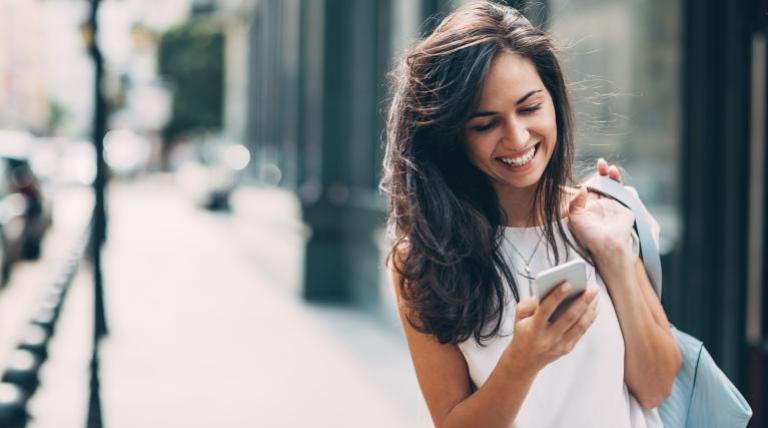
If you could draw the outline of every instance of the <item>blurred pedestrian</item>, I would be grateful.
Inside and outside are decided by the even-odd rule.
[[[681,357],[662,307],[631,244],[634,214],[615,201],[589,193],[572,178],[573,141],[572,114],[569,97],[552,39],[512,8],[483,0],[460,7],[405,55],[394,75],[394,93],[390,110],[382,187],[390,196],[389,221],[394,241],[389,260],[403,324],[419,384],[436,427],[661,427],[657,407],[670,393]],[[569,283],[563,283],[539,301],[530,288],[537,273],[575,258],[589,262],[590,285],[554,320],[552,315],[568,294]],[[597,171],[620,181],[617,168],[599,161]]]

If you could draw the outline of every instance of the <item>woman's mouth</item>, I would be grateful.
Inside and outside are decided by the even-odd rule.
[[[525,152],[515,157],[500,157],[496,158],[506,169],[517,172],[521,171],[530,165],[536,154],[541,143],[537,143]]]

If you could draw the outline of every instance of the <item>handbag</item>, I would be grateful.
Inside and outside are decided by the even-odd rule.
[[[716,364],[701,341],[671,326],[671,330],[680,349],[682,357],[682,365],[676,376],[671,394],[658,408],[659,414],[665,428],[745,428],[752,415],[751,408],[739,391]],[[633,211],[635,218],[634,227],[639,239],[641,257],[650,281],[658,297],[661,298],[662,273],[660,259],[657,248],[652,236],[647,212],[637,196],[632,193],[619,183],[607,177],[596,176],[584,183],[587,188],[605,196],[610,197]]]

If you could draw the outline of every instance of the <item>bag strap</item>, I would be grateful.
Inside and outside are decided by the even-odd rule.
[[[596,175],[584,183],[588,190],[594,191],[605,196],[610,197],[623,205],[633,211],[635,218],[635,223],[634,227],[639,237],[640,254],[644,264],[646,272],[657,296],[661,299],[662,283],[662,272],[660,258],[656,245],[652,237],[650,224],[645,211],[639,199],[621,184],[607,177]]]

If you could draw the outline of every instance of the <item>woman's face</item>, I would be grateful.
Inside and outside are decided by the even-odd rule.
[[[482,91],[477,110],[473,112],[465,127],[465,138],[467,154],[471,162],[489,177],[497,193],[525,189],[532,190],[542,175],[555,147],[557,136],[556,116],[552,100],[532,62],[522,56],[502,51],[493,59]]]

